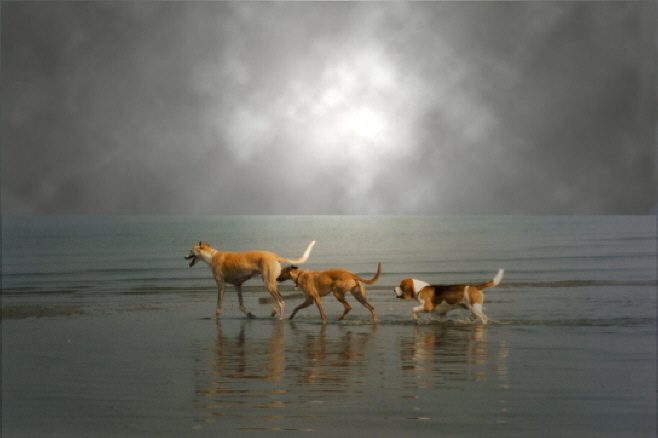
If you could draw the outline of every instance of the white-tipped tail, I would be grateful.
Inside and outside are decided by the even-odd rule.
[[[303,263],[307,261],[310,255],[311,251],[314,246],[316,242],[314,239],[309,245],[301,258],[294,260],[288,261],[291,263],[295,264],[299,264]]]
[[[499,269],[498,273],[497,274],[493,280],[493,285],[496,286],[500,283],[503,277],[504,273],[504,269]]]

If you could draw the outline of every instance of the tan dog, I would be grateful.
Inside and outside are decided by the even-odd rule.
[[[478,285],[432,285],[416,279],[405,279],[395,289],[396,297],[411,300],[415,295],[421,305],[412,309],[413,320],[419,320],[418,312],[434,312],[440,314],[442,322],[446,320],[448,311],[460,307],[470,309],[475,317],[480,319],[483,324],[487,324],[487,316],[483,314],[483,307],[484,295],[482,290],[489,287],[497,286],[503,278],[504,270],[500,269],[495,278],[489,282]]]
[[[345,310],[338,320],[343,319],[351,309],[350,305],[345,301],[345,296],[348,291],[364,306],[370,310],[374,321],[379,321],[372,305],[367,302],[365,289],[362,283],[373,284],[380,278],[382,264],[379,263],[377,272],[374,278],[367,280],[361,278],[346,269],[333,269],[317,272],[312,272],[293,266],[284,268],[276,281],[282,281],[291,280],[303,290],[306,300],[294,309],[290,317],[291,320],[299,310],[307,307],[315,302],[319,310],[323,323],[326,324],[326,318],[321,298],[333,292],[337,300],[343,304]]]
[[[281,320],[284,315],[284,302],[278,290],[276,280],[282,271],[281,262],[296,263],[303,263],[307,260],[316,241],[312,241],[301,258],[294,260],[282,257],[267,251],[254,251],[238,253],[219,251],[211,248],[209,244],[200,242],[191,248],[185,259],[190,260],[189,267],[194,266],[197,261],[202,260],[210,266],[218,288],[216,315],[221,315],[225,282],[234,285],[237,290],[240,308],[248,317],[252,317],[251,313],[247,312],[244,306],[241,288],[243,283],[256,275],[261,274],[264,282],[277,303]],[[272,317],[277,313],[277,305],[272,309]]]

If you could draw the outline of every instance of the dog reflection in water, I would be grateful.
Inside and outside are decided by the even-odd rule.
[[[367,352],[372,346],[373,335],[378,330],[378,325],[352,327],[300,324],[295,321],[288,323],[277,320],[261,320],[254,322],[244,319],[238,322],[217,320],[217,338],[202,348],[195,367],[197,402],[195,406],[209,422],[218,417],[247,417],[268,419],[262,421],[271,421],[274,415],[283,420],[290,414],[297,419],[303,409],[308,409],[307,391],[319,394],[325,391],[332,396],[338,391],[359,393],[363,390],[354,387],[354,376],[363,376],[369,368],[369,359],[374,356]],[[308,385],[315,385],[311,391]],[[275,414],[269,408],[277,410]]]

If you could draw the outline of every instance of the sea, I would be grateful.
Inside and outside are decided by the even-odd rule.
[[[425,436],[638,436],[656,437],[657,223],[653,216],[2,216],[2,425],[5,436],[242,436],[290,434],[308,436],[399,436],[403,433]],[[293,321],[269,317],[273,302],[259,277],[244,284],[245,305],[257,318],[249,319],[240,312],[233,286],[227,286],[222,316],[215,318],[216,285],[206,264],[198,263],[191,269],[183,256],[201,240],[222,251],[267,250],[288,258],[299,258],[312,240],[317,242],[303,268],[315,271],[343,267],[366,279],[374,276],[379,262],[384,267],[379,281],[366,287],[368,300],[375,308],[381,321],[374,325],[369,311],[348,295],[352,311],[341,321],[342,306],[330,295],[323,299],[328,321],[324,326],[314,305],[300,311]],[[411,320],[412,302],[396,299],[393,290],[404,278],[415,278],[434,284],[479,284],[492,279],[500,268],[506,270],[501,284],[484,292],[488,325],[471,320],[468,311],[454,310],[443,323],[433,314],[421,314],[421,322]],[[286,318],[304,297],[289,281],[279,286],[286,303]]]

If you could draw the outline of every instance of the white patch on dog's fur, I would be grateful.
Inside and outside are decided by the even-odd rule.
[[[470,296],[468,292],[469,292],[470,286],[466,285],[464,289],[464,295],[463,299],[464,303],[467,307],[470,307]]]
[[[412,279],[412,281],[415,295],[416,294],[418,294],[420,290],[422,290],[424,287],[429,286],[429,283],[420,280],[414,279]]]

